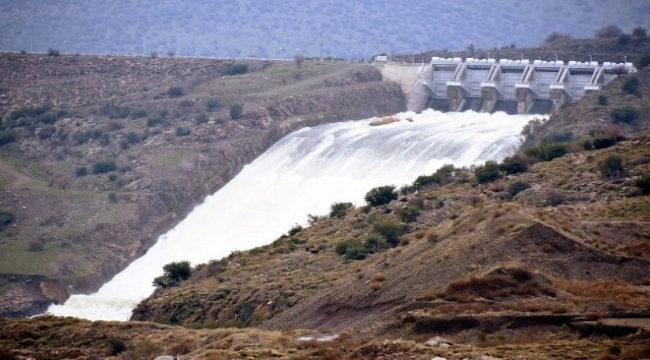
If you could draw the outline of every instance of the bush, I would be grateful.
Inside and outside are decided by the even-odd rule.
[[[130,114],[132,119],[135,119],[144,118],[148,116],[148,112],[144,109],[135,109]]]
[[[58,119],[57,115],[53,114],[54,113],[46,112],[48,113],[41,114],[37,116],[37,120],[42,123],[45,124],[54,124]]]
[[[366,249],[369,253],[375,253],[381,250],[385,249],[389,247],[388,243],[385,238],[380,235],[375,233],[370,233],[363,243],[363,244]]]
[[[552,132],[544,137],[541,141],[541,142],[549,144],[566,142],[570,142],[574,140],[574,134],[570,131],[566,130],[568,131],[560,132]]]
[[[3,231],[8,225],[12,224],[15,220],[15,216],[11,211],[4,209],[0,209],[0,231]]]
[[[641,69],[647,67],[649,64],[650,66],[650,54],[646,54],[642,56],[641,56],[637,64],[638,68]]]
[[[396,200],[398,196],[397,192],[395,190],[395,186],[389,185],[387,186],[382,186],[371,189],[365,196],[364,198],[368,205],[373,206],[378,206],[390,203],[392,200]]]
[[[135,132],[134,131],[130,131],[128,132],[127,133],[125,139],[131,145],[139,143],[141,140],[141,136]]]
[[[632,35],[636,37],[647,37],[647,29],[643,27],[639,26],[637,27],[635,27],[632,32]]]
[[[60,51],[56,49],[52,48],[49,48],[47,54],[48,56],[52,57],[56,57],[60,56]]]
[[[378,221],[373,224],[373,230],[377,233],[384,237],[388,244],[392,246],[397,246],[399,243],[399,236],[401,236],[405,230],[405,226],[397,221],[390,219],[384,219]]]
[[[636,76],[627,76],[622,86],[622,89],[623,93],[633,95],[640,96],[639,87],[640,82]]]
[[[596,30],[595,35],[595,37],[600,38],[615,38],[622,34],[623,32],[618,26],[614,25],[607,25],[609,26],[602,27]]]
[[[498,179],[500,175],[499,174],[499,165],[494,161],[488,161],[483,165],[477,166],[474,168],[474,172],[477,182],[481,184],[490,182]]]
[[[178,262],[174,262],[167,264],[163,266],[163,275],[158,277],[153,280],[153,285],[159,287],[167,287],[172,286],[180,282],[188,279],[191,275],[191,267],[189,261],[182,261]]]
[[[175,130],[175,134],[180,137],[190,135],[191,133],[190,129],[187,127],[177,127]]]
[[[235,104],[230,107],[230,108],[229,114],[232,120],[240,118],[243,114],[243,106],[239,104]]]
[[[207,111],[212,112],[218,111],[221,106],[219,102],[216,98],[211,98],[206,101],[206,107]]]
[[[127,346],[126,345],[122,340],[114,338],[109,338],[107,342],[109,346],[109,355],[112,356],[116,356],[123,352],[127,350]]]
[[[617,45],[621,45],[624,46],[629,44],[632,40],[632,36],[628,34],[623,34],[625,33],[618,35],[617,40]]]
[[[249,69],[248,65],[246,64],[230,64],[223,70],[223,74],[226,75],[236,75],[248,73]]]
[[[553,32],[547,36],[545,40],[545,44],[549,44],[555,42],[559,40],[570,40],[574,38],[569,35],[557,32]]]
[[[517,155],[513,155],[504,159],[500,166],[500,170],[504,172],[509,175],[522,173],[528,171],[528,163],[524,160],[522,156]]]
[[[598,99],[597,101],[599,105],[604,106],[606,106],[608,103],[608,98],[607,96],[603,94],[599,94]]]
[[[152,116],[154,117],[149,117],[147,120],[147,126],[150,127],[154,127],[159,125],[163,123],[164,120],[163,117],[159,116]]]
[[[104,160],[96,162],[92,165],[93,170],[93,174],[101,174],[110,172],[115,170],[116,168],[115,162],[112,160]]]
[[[333,203],[330,207],[330,211],[329,215],[332,219],[333,218],[335,217],[340,218],[344,217],[347,213],[348,209],[352,208],[353,204],[349,202],[335,202],[337,203]]]
[[[118,198],[117,194],[114,192],[109,192],[108,194],[108,198],[109,202],[114,203],[118,202],[119,199]]]
[[[297,234],[304,229],[303,228],[301,225],[297,224],[293,225],[288,232],[288,236],[293,236]]]
[[[0,146],[3,146],[12,142],[16,141],[17,137],[15,131],[10,129],[7,130],[1,131],[0,132]]]
[[[647,195],[650,194],[650,174],[645,174],[640,178],[635,181],[635,186],[638,187],[643,195]]]
[[[75,132],[72,137],[73,143],[76,145],[82,145],[86,143],[90,139],[90,135],[89,132],[83,131],[78,131],[80,132]]]
[[[408,223],[416,221],[421,212],[420,211],[417,207],[410,206],[406,206],[397,210],[397,214],[403,222]]]
[[[362,260],[366,258],[368,254],[368,251],[364,245],[358,240],[351,240],[348,244],[346,248],[345,257],[348,260]]]
[[[526,189],[530,188],[530,184],[524,181],[515,181],[508,185],[508,190],[507,190],[510,195],[514,197],[516,195],[520,192]]]
[[[78,177],[86,176],[87,174],[87,168],[85,167],[79,167],[75,169],[75,176]]]
[[[179,87],[170,87],[167,92],[170,98],[177,98],[183,95],[183,90]]]
[[[128,117],[130,113],[130,109],[128,107],[117,105],[110,104],[106,104],[99,108],[99,114],[106,116],[112,119],[120,119]]]
[[[196,123],[200,125],[208,122],[208,116],[204,113],[199,113],[195,118]]]
[[[625,171],[623,165],[621,157],[617,155],[609,155],[600,165],[600,169],[603,176],[610,178],[619,177],[623,175]]]
[[[560,157],[564,155],[568,152],[568,148],[567,144],[563,143],[553,144],[547,144],[543,143],[531,148],[526,150],[523,152],[527,155],[535,158],[539,161],[550,161],[556,158]]]
[[[639,112],[636,108],[629,106],[622,107],[618,107],[614,108],[610,111],[610,117],[612,122],[617,123],[624,123],[629,124],[637,120],[639,116]]]

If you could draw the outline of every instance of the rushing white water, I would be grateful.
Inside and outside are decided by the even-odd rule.
[[[404,121],[372,128],[367,120],[343,122],[300,130],[285,137],[244,169],[228,184],[197,207],[173,229],[161,237],[152,248],[92,295],[74,295],[62,305],[53,305],[47,311],[55,315],[72,316],[96,320],[127,320],[136,304],[153,292],[152,279],[161,274],[163,265],[173,261],[189,260],[194,265],[227,256],[231,251],[247,249],[270,243],[297,222],[304,223],[308,214],[326,214],[334,201],[346,201],[362,205],[364,193],[376,186],[392,184],[399,186],[411,182],[419,175],[431,173],[444,164],[451,163],[457,166],[467,166],[493,159],[497,161],[514,152],[522,140],[518,135],[527,121],[527,116],[509,116],[504,114],[450,113],[444,114],[430,110],[421,114],[405,113],[395,115],[401,119],[412,118],[413,122]]]

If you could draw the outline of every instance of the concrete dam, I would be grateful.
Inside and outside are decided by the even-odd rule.
[[[524,60],[457,58],[447,58],[433,57],[428,64],[408,64],[386,63],[377,65],[386,79],[399,82],[407,99],[409,110],[417,112],[430,108],[445,112],[450,111],[471,111],[492,113],[501,111],[510,114],[544,114],[555,113],[562,105],[580,100],[586,93],[600,90],[602,86],[621,75],[635,71],[632,63],[591,62],[561,61]]]

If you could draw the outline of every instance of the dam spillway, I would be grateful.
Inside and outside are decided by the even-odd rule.
[[[555,113],[564,104],[576,102],[590,92],[599,91],[602,86],[621,75],[636,71],[632,63],[595,62],[526,60],[458,58],[447,58],[433,57],[429,63],[416,65],[400,64],[385,64],[379,65],[386,77],[401,84],[407,99],[409,110],[420,111],[426,108],[431,108],[441,111],[505,112],[509,114],[544,114]],[[410,71],[387,71],[386,67],[411,67]]]
[[[521,143],[520,131],[529,120],[528,116],[509,116],[502,113],[494,114],[468,112],[462,113],[444,113],[428,110],[418,114],[409,112],[394,115],[403,121],[381,126],[369,126],[370,120],[348,121],[299,130],[286,136],[241,171],[233,180],[198,206],[173,229],[161,237],[151,249],[91,295],[73,295],[64,304],[51,306],[48,311],[54,315],[79,317],[94,320],[128,320],[136,304],[155,291],[151,281],[162,273],[163,265],[175,261],[189,260],[193,265],[228,256],[232,251],[248,249],[270,243],[297,223],[305,224],[309,214],[326,215],[332,202],[348,201],[361,206],[365,192],[374,187],[391,184],[398,186],[411,182],[420,175],[431,173],[444,164],[466,166],[491,160],[499,161],[514,152]]]

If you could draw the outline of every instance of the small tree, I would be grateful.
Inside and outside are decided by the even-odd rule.
[[[405,230],[405,226],[401,223],[395,220],[391,219],[385,219],[377,221],[373,225],[373,230],[377,233],[384,237],[388,244],[392,246],[397,246],[399,243],[399,236],[401,236]]]
[[[624,106],[622,107],[618,107],[611,109],[610,114],[611,121],[614,123],[624,123],[628,124],[632,123],[637,120],[640,115],[639,111],[636,108],[628,106]]]
[[[52,57],[56,57],[60,56],[60,51],[56,49],[52,48],[49,48],[47,54],[48,56]]]
[[[573,39],[570,35],[564,34],[557,32],[553,32],[547,36],[545,40],[545,44],[550,44],[557,41],[562,40],[569,40]]]
[[[483,165],[475,167],[474,171],[477,181],[482,184],[490,182],[499,179],[499,165],[494,161],[488,161]]]
[[[371,189],[364,197],[365,201],[371,206],[377,206],[387,204],[391,201],[397,199],[398,194],[395,190],[395,186],[389,185],[387,186],[382,186]]]
[[[231,119],[236,120],[234,119],[239,119],[243,114],[243,105],[237,104],[230,106],[230,110],[229,112]]]
[[[635,76],[629,76],[627,77],[626,77],[624,82],[622,86],[622,91],[626,94],[640,96],[639,85],[640,84],[639,79]]]

